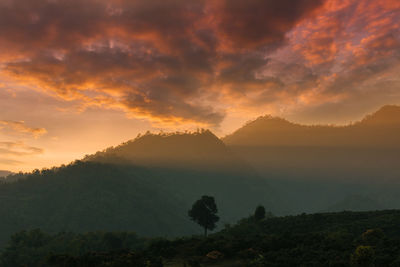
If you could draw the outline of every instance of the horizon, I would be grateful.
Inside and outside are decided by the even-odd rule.
[[[164,135],[169,136],[185,134],[195,134],[199,133],[201,134],[208,131],[210,132],[223,142],[223,139],[232,135],[242,128],[256,121],[261,118],[280,119],[285,121],[293,125],[302,126],[316,126],[334,128],[339,127],[337,128],[350,127],[362,122],[365,119],[372,115],[376,114],[384,108],[389,107],[394,107],[400,109],[400,105],[384,105],[378,109],[373,112],[364,115],[360,119],[343,124],[327,124],[321,123],[313,124],[301,123],[286,119],[286,118],[277,116],[273,116],[269,114],[256,117],[256,118],[249,120],[231,132],[223,135],[219,135],[210,129],[206,128],[189,129],[185,130],[167,131],[160,129],[152,131],[148,130],[144,130],[143,132],[138,132],[135,137],[133,137],[123,140],[116,144],[112,145],[105,146],[100,148],[95,151],[85,153],[77,157],[57,164],[39,167],[35,166],[29,169],[19,169],[15,170],[9,169],[0,169],[2,171],[16,173],[22,172],[23,173],[29,173],[35,170],[50,169],[54,167],[58,168],[63,165],[68,165],[73,163],[77,160],[81,160],[87,156],[93,155],[97,152],[101,152],[109,148],[114,148],[124,144],[130,141],[134,141],[148,134],[156,136],[162,136]]]
[[[244,1],[235,0],[205,1],[154,0],[148,1],[62,0],[56,1],[0,0],[0,52],[0,169],[15,171],[27,171],[66,164],[84,156],[131,139],[139,133],[181,131],[205,128],[222,137],[232,133],[249,121],[268,114],[301,124],[345,125],[359,120],[383,106],[400,104],[400,30],[397,26],[400,22],[400,3],[395,0],[324,0]]]

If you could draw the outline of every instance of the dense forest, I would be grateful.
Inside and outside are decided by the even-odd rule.
[[[279,217],[267,216],[259,217],[255,215],[242,219],[237,224],[225,225],[224,229],[205,238],[201,236],[182,237],[173,239],[157,238],[150,239],[140,238],[136,234],[127,232],[91,232],[83,234],[76,234],[65,232],[54,234],[48,234],[40,230],[24,231],[14,234],[0,256],[1,266],[129,266],[232,266],[378,266],[400,266],[400,210],[387,210],[385,211],[325,213]]]
[[[99,230],[106,231],[134,231],[143,236],[178,236],[197,233],[203,231],[191,223],[186,216],[186,212],[194,200],[200,195],[209,194],[216,198],[221,209],[221,223],[231,223],[247,215],[252,206],[262,204],[271,207],[274,195],[267,182],[259,177],[243,164],[239,164],[220,140],[209,132],[195,134],[184,134],[167,136],[157,135],[146,135],[139,138],[130,145],[134,146],[138,143],[157,140],[169,146],[171,139],[183,140],[182,154],[187,154],[191,151],[197,155],[199,165],[184,165],[181,169],[177,166],[168,168],[162,165],[152,166],[143,163],[139,166],[118,155],[109,155],[108,151],[59,168],[47,169],[27,174],[16,174],[8,177],[6,182],[0,183],[0,213],[3,217],[0,221],[0,248],[11,234],[20,230],[40,228],[51,233],[62,231],[82,232]],[[200,167],[211,159],[216,153],[233,167],[204,169]],[[165,159],[172,160],[166,152]],[[208,146],[200,145],[205,140]],[[133,153],[136,149],[129,149]]]

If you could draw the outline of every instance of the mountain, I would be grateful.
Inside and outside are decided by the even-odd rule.
[[[218,226],[233,222],[252,213],[257,205],[262,204],[267,210],[279,215],[326,210],[379,209],[400,207],[399,184],[400,126],[399,120],[400,108],[396,106],[386,106],[356,123],[345,126],[329,126],[323,125],[309,126],[292,123],[284,119],[267,116],[259,118],[221,140],[208,130],[194,133],[152,134],[148,133],[115,147],[111,147],[65,166],[24,174],[14,174],[8,177],[7,183],[0,183],[0,246],[16,231],[39,228],[52,233],[63,231],[83,232],[96,230],[113,231],[133,231],[144,236],[175,236],[202,232],[201,228],[189,220],[187,213],[193,203],[203,195],[215,196],[221,219]],[[369,201],[351,196],[365,196]]]
[[[295,146],[300,147],[339,147],[343,146],[354,147],[370,147],[385,148],[400,147],[400,143],[398,139],[398,134],[400,131],[400,106],[385,106],[372,114],[367,116],[358,122],[344,126],[320,125],[303,125],[290,122],[284,119],[270,116],[266,116],[260,117],[237,130],[234,133],[223,138],[224,143],[230,146],[251,146],[262,147],[269,146],[276,147],[280,146],[291,147]]]
[[[398,128],[400,124],[400,107],[395,105],[387,105],[385,106],[384,106],[376,112],[372,114],[365,117],[361,122],[361,124],[365,125],[378,126],[385,126],[394,127]]]
[[[118,163],[123,162],[143,166],[172,169],[201,170],[219,171],[232,173],[245,170],[246,175],[251,171],[250,166],[243,166],[246,164],[237,156],[217,137],[210,130],[203,130],[198,132],[192,133],[158,134],[151,134],[139,135],[137,139],[131,140],[116,147],[112,147],[92,155],[87,156],[84,160],[91,161],[113,163]]]
[[[5,177],[11,174],[12,174],[12,172],[3,170],[0,170],[0,178]]]
[[[256,169],[260,175],[268,179],[270,185],[283,194],[282,198],[289,199],[294,204],[292,212],[314,212],[326,209],[350,195],[380,192],[385,195],[384,207],[400,207],[400,198],[395,196],[395,191],[399,189],[400,168],[398,168],[400,161],[400,106],[385,106],[360,121],[344,126],[318,125],[303,125],[290,122],[284,119],[267,116],[261,117],[247,124],[222,140],[228,147]]]
[[[200,196],[206,194],[212,195],[217,199],[222,215],[222,220],[233,221],[248,213],[257,203],[261,203],[272,209],[271,201],[277,197],[265,180],[258,176],[251,166],[244,161],[227,147],[223,142],[210,131],[206,130],[201,132],[191,133],[159,134],[146,134],[116,147],[112,147],[85,158],[84,161],[114,164],[122,164],[141,166],[151,170],[155,177],[158,177],[163,189],[170,192],[183,202],[190,204]],[[276,207],[273,212],[280,210]],[[280,207],[284,206],[283,201]]]
[[[110,148],[63,167],[39,171],[23,175],[16,173],[17,181],[0,184],[0,215],[2,219],[0,223],[0,246],[13,233],[20,230],[40,228],[45,231],[54,233],[60,231],[82,232],[99,230],[110,231],[133,231],[143,236],[174,236],[197,233],[202,233],[202,229],[188,219],[187,212],[193,203],[203,195],[210,195],[215,197],[221,219],[219,225],[232,222],[251,213],[259,203],[270,209],[273,205],[274,193],[265,180],[261,178],[245,163],[232,152],[214,135],[208,131],[203,132],[165,135],[146,134],[116,147]]]

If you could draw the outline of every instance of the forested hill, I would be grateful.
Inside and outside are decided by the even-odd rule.
[[[353,147],[400,148],[400,142],[398,136],[400,136],[400,106],[391,106],[387,105],[372,114],[365,116],[362,120],[345,126],[323,125],[304,125],[290,122],[282,118],[269,116],[264,116],[248,123],[233,133],[223,138],[224,143],[230,146],[249,146],[262,147],[269,146],[276,147],[280,146],[315,147],[339,147],[348,146]]]
[[[192,133],[154,134],[148,133],[144,135],[140,135],[136,138],[120,145],[116,147],[112,147],[92,155],[87,156],[84,160],[88,161],[114,163],[119,163],[123,162],[142,166],[153,167],[158,167],[174,169],[190,169],[229,172],[245,172],[247,175],[252,173],[252,169],[241,159],[239,155],[235,155],[224,143],[209,130],[203,130]]]
[[[259,118],[249,123],[223,139],[228,147],[252,166],[260,175],[269,180],[269,184],[282,194],[282,199],[290,199],[293,212],[317,212],[332,207],[336,210],[356,209],[360,210],[371,209],[379,207],[388,209],[400,208],[399,186],[400,172],[400,106],[384,106],[375,112],[354,123],[344,126],[316,125],[303,125],[290,122],[284,119],[267,116]],[[350,200],[354,195],[362,196],[370,200],[363,203],[355,199]]]
[[[77,232],[101,230],[108,231],[132,231],[144,236],[175,236],[202,232],[202,229],[189,220],[187,213],[193,202],[203,195],[215,196],[220,212],[220,226],[248,215],[249,210],[258,204],[263,204],[267,207],[276,210],[284,204],[274,205],[274,194],[267,182],[256,175],[254,171],[233,154],[222,142],[211,133],[206,131],[193,134],[177,134],[165,136],[149,134],[115,148],[59,168],[47,169],[27,174],[17,174],[10,177],[14,181],[0,184],[0,230],[0,246],[12,233],[25,229],[40,228],[48,232],[69,231]],[[209,164],[209,168],[201,167]]]
[[[11,174],[11,172],[2,170],[0,170],[0,178],[5,177]]]

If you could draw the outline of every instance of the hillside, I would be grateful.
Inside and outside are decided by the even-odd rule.
[[[62,231],[71,231],[75,232],[101,230],[132,230],[142,234],[151,236],[168,234],[175,235],[189,232],[194,229],[187,221],[184,213],[180,212],[182,204],[171,195],[164,192],[159,186],[148,171],[142,168],[125,166],[115,166],[108,164],[77,162],[65,167],[28,174],[24,179],[14,182],[0,185],[0,212],[2,219],[0,223],[1,232],[0,245],[13,233],[20,230],[40,228],[49,232]]]
[[[395,208],[400,207],[400,199],[395,192],[399,189],[400,170],[398,167],[400,163],[400,106],[385,106],[356,123],[345,126],[316,125],[312,126],[296,124],[283,119],[269,116],[261,117],[249,123],[223,139],[227,146],[239,155],[257,170],[259,174],[269,179],[269,183],[284,194],[283,198],[289,199],[294,203],[293,212],[314,212],[326,209],[350,195],[377,195],[383,208]]]
[[[397,137],[400,132],[400,106],[385,106],[372,114],[367,116],[358,122],[344,126],[320,125],[303,125],[290,122],[284,119],[270,116],[263,116],[249,123],[237,130],[233,133],[223,138],[223,142],[230,146],[254,146],[258,147],[267,146],[277,147],[281,146],[292,147],[290,146],[305,147],[339,147],[348,146],[353,147],[400,148],[400,142]]]
[[[215,196],[218,200],[222,210],[230,210],[224,208],[234,205],[239,213],[228,217],[238,219],[237,215],[245,211],[257,202],[268,204],[276,198],[276,193],[272,191],[267,182],[256,174],[253,168],[228,148],[221,140],[208,130],[204,130],[194,133],[154,134],[145,134],[116,147],[112,147],[85,158],[84,161],[117,164],[123,163],[129,165],[141,166],[151,170],[155,177],[159,177],[163,184],[163,188],[184,201],[193,201],[198,197],[206,193]],[[274,211],[280,209],[271,207]],[[280,206],[285,206],[282,202]]]
[[[152,134],[148,133],[115,147],[109,148],[66,166],[24,174],[9,175],[8,183],[0,183],[0,223],[0,247],[13,232],[25,229],[40,228],[51,233],[62,231],[82,232],[99,230],[112,231],[133,231],[144,236],[175,236],[200,232],[200,228],[188,219],[187,212],[193,202],[203,195],[212,195],[216,199],[220,217],[219,228],[226,223],[231,223],[247,215],[257,204],[262,204],[270,211],[278,215],[331,210],[351,210],[392,209],[400,207],[399,186],[399,141],[393,137],[398,131],[399,107],[387,106],[357,123],[344,127],[322,126],[305,126],[291,123],[283,119],[268,117],[260,118],[240,129],[232,135],[221,140],[208,130],[194,133]],[[354,135],[363,132],[362,136]]]
[[[0,262],[13,266],[27,265],[32,266],[100,266],[163,266],[167,267],[188,266],[246,266],[253,267],[266,266],[287,267],[298,266],[398,266],[400,249],[400,210],[386,210],[386,211],[303,214],[296,216],[274,217],[257,220],[252,217],[242,219],[236,224],[228,227],[206,238],[198,236],[169,239],[141,239],[130,233],[106,233],[102,232],[81,234],[81,235],[62,233],[51,235],[38,231],[23,232],[16,234],[0,257]],[[83,250],[75,250],[79,246]]]
[[[86,157],[85,160],[98,162],[117,163],[123,162],[143,166],[161,168],[194,170],[231,172],[244,171],[248,174],[253,171],[244,162],[227,148],[225,144],[209,130],[203,130],[198,132],[192,133],[156,134],[150,134],[140,135],[134,139],[115,147],[108,148],[101,152]]]
[[[221,218],[220,225],[231,222],[248,215],[248,211],[260,203],[272,208],[273,193],[267,182],[256,175],[249,166],[243,163],[217,138],[209,131],[193,134],[153,135],[149,134],[135,139],[115,148],[111,148],[64,167],[40,171],[24,175],[16,174],[18,181],[0,185],[0,216],[5,219],[0,221],[1,234],[0,245],[14,232],[24,229],[40,228],[48,232],[67,231],[77,232],[101,230],[114,231],[133,231],[144,236],[173,236],[201,232],[201,228],[189,220],[187,213],[193,202],[203,195],[215,196]]]

